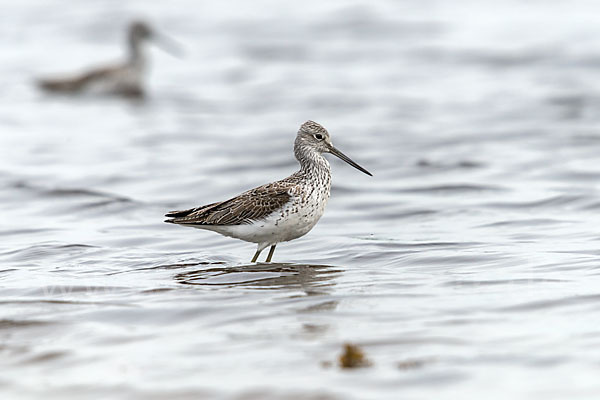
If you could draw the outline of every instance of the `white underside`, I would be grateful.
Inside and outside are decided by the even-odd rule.
[[[213,225],[195,226],[196,228],[214,231],[223,235],[258,244],[261,250],[271,245],[299,238],[309,232],[316,224],[323,214],[326,201],[313,206],[299,208],[297,212],[284,213],[283,218],[281,211],[275,212],[263,220],[257,220],[250,224],[221,226]],[[288,208],[292,201],[284,208],[284,210]]]
[[[142,86],[142,71],[141,67],[135,66],[124,66],[122,69],[115,71],[109,75],[95,80],[88,85],[86,89],[89,94],[107,94],[118,93],[130,90],[141,90]]]

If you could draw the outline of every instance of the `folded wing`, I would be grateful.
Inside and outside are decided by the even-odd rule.
[[[277,182],[258,187],[243,193],[238,196],[228,200],[186,210],[168,212],[165,217],[171,217],[166,222],[184,225],[234,225],[249,224],[254,221],[263,219],[276,212],[282,209],[286,203],[290,201],[289,186],[281,182]]]

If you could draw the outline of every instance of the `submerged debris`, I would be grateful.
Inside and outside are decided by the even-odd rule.
[[[365,356],[363,351],[356,345],[345,343],[343,352],[339,358],[339,364],[340,368],[345,369],[367,367],[373,365]]]
[[[397,368],[401,370],[411,370],[420,368],[431,361],[432,360],[422,359],[406,359],[408,360],[404,360],[397,363]]]

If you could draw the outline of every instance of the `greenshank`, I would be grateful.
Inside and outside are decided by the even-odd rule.
[[[231,199],[181,211],[173,211],[166,214],[166,222],[213,231],[226,236],[257,244],[257,249],[251,262],[256,262],[262,250],[271,246],[265,262],[271,262],[276,244],[299,238],[309,232],[323,215],[326,204],[330,196],[331,180],[330,164],[322,154],[331,153],[366,174],[372,176],[369,172],[333,146],[329,133],[324,127],[314,121],[307,121],[299,128],[294,145],[294,154],[300,165],[300,169],[287,178],[249,190]]]
[[[151,39],[162,48],[173,55],[179,55],[179,46],[171,39],[161,34],[156,33],[149,25],[143,22],[137,21],[130,24],[127,35],[128,55],[126,61],[120,64],[96,68],[70,77],[41,79],[37,82],[39,87],[47,91],[69,94],[79,93],[84,91],[138,98],[143,97],[144,93],[143,77],[146,69],[147,61],[143,49],[144,43]]]

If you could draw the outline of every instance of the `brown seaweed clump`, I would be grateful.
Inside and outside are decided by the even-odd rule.
[[[345,343],[343,352],[339,358],[339,364],[340,368],[344,369],[348,369],[366,367],[373,365],[365,356],[363,351],[356,345]]]

